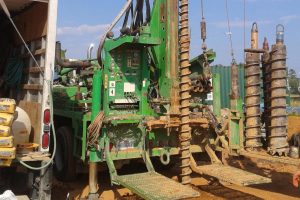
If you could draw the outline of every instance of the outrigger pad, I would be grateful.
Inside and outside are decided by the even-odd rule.
[[[203,174],[208,175],[214,177],[222,181],[228,182],[237,185],[241,186],[245,186],[259,184],[271,183],[272,182],[270,178],[268,178],[252,173],[236,168],[230,166],[226,166],[221,164],[212,164],[210,165],[199,166],[197,167]]]
[[[155,172],[149,172],[145,173],[142,173],[129,175],[119,176],[115,180],[141,197],[147,200],[175,200],[189,198],[196,197],[200,196],[200,193],[188,186],[181,185],[181,184],[173,180],[159,174]]]

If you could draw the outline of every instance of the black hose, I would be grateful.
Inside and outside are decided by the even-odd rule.
[[[143,25],[143,18],[144,18],[143,14],[144,0],[141,0],[141,3],[139,9],[139,14],[140,18],[139,16],[139,21],[138,25],[139,27]]]
[[[128,28],[127,27],[127,25],[130,12],[130,10],[129,8],[126,12],[126,13],[122,27],[122,29]]]
[[[149,0],[145,0],[146,2],[146,23],[149,23],[151,19],[151,12],[150,14],[151,10],[150,5],[150,1]]]
[[[126,12],[132,5],[132,1],[134,0],[128,0],[121,11],[120,12],[109,27],[103,35],[100,42],[97,52],[97,60],[100,66],[102,66],[101,54],[103,49],[104,43],[108,33],[114,28],[117,23]]]
[[[135,30],[137,26],[137,22],[139,15],[138,17],[138,12],[139,8],[140,0],[137,0],[137,3],[134,10],[133,15],[131,26],[132,30]]]

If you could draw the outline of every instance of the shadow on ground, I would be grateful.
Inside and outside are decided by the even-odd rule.
[[[253,159],[248,158],[244,157],[234,157],[234,159],[228,159],[226,160],[229,165],[260,175],[266,177],[271,178],[272,182],[268,184],[264,184],[249,186],[252,188],[260,189],[260,190],[283,194],[293,197],[300,198],[300,192],[299,188],[294,188],[292,184],[292,175],[297,169],[297,167],[291,165],[291,166],[285,164],[275,163],[271,163],[264,160],[257,159],[254,163]]]

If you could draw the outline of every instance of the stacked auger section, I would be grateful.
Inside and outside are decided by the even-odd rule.
[[[260,90],[260,54],[255,52],[258,48],[258,30],[257,25],[255,22],[252,27],[251,34],[251,52],[246,53],[245,77],[245,91],[246,93],[245,98],[246,120],[246,125],[245,129],[246,133],[246,149],[254,150],[258,150],[262,147],[261,138],[261,126],[260,101],[261,97]]]
[[[191,81],[189,76],[191,72],[189,68],[190,67],[189,58],[190,44],[189,25],[188,4],[188,0],[180,0],[179,3],[180,11],[179,16],[180,14],[180,31],[179,35],[180,51],[180,104],[181,121],[179,139],[180,139],[181,157],[181,180],[182,184],[189,184],[191,181],[190,175],[192,172],[190,166],[190,155],[191,157],[190,146],[191,137],[190,118],[189,116],[190,112],[190,87]]]
[[[289,146],[287,140],[287,129],[286,96],[286,92],[287,84],[286,80],[287,76],[286,61],[286,47],[284,44],[284,27],[281,25],[277,25],[277,35],[276,44],[272,45],[271,58],[271,76],[270,99],[270,113],[271,121],[269,141],[269,153],[273,155],[278,154],[279,156],[283,155],[287,155],[289,150]]]
[[[263,47],[264,53],[262,56],[262,71],[263,77],[262,75],[263,82],[264,106],[263,119],[262,119],[265,125],[265,130],[267,142],[265,143],[265,147],[267,147],[268,141],[270,134],[271,119],[270,118],[270,97],[271,77],[271,66],[270,62],[269,45],[267,39],[268,38],[264,38]]]
[[[231,91],[231,99],[234,100],[238,99],[240,96],[239,92],[239,88],[238,75],[239,77],[238,67],[234,59],[231,64],[231,88],[232,86]]]

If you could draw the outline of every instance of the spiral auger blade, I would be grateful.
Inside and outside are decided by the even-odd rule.
[[[261,93],[260,88],[261,90],[260,75],[261,74],[260,67],[260,53],[254,53],[254,51],[258,49],[258,30],[257,23],[253,23],[251,31],[251,52],[246,53],[245,76],[245,104],[246,112],[245,119],[246,117],[245,123],[246,127],[245,128],[246,136],[245,140],[247,150],[253,150],[258,151],[262,148],[261,137],[262,137],[261,132],[261,118],[260,105]]]
[[[286,56],[287,56],[286,47],[284,43],[284,29],[283,25],[278,25],[276,29],[277,29],[277,33],[276,44],[272,45],[271,62],[271,67],[270,72],[271,76],[270,93],[270,119],[271,123],[269,127],[270,129],[269,141],[268,150],[271,155],[287,156],[289,149],[289,145],[287,141],[287,123],[288,123],[286,110],[287,104],[286,100],[287,92],[286,94],[287,84],[286,79],[287,79]]]
[[[190,149],[191,133],[191,129],[189,124],[190,122],[190,97],[191,99],[190,93],[191,81],[189,76],[191,72],[189,68],[190,66],[189,60],[190,46],[189,22],[188,9],[188,0],[179,0],[180,14],[179,12],[180,20],[180,33],[179,37],[180,49],[180,111],[181,115],[180,136],[179,134],[181,153],[181,180],[182,184],[188,184],[192,181],[190,175],[192,172],[190,165],[190,158],[191,154]]]

